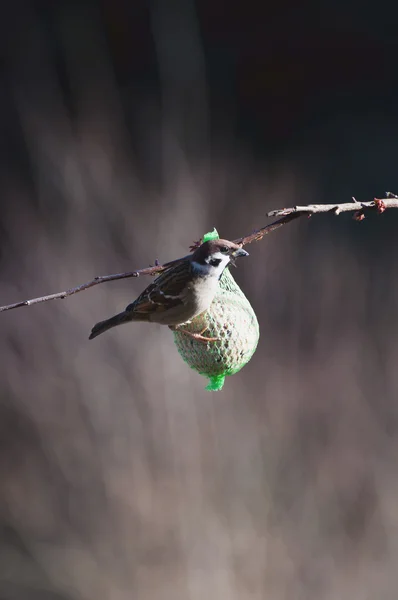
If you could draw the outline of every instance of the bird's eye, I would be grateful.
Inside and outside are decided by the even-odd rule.
[[[224,246],[220,248],[220,251],[223,253],[228,254],[229,252],[229,248],[226,246]]]

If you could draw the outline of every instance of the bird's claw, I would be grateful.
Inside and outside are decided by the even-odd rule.
[[[181,333],[182,333],[191,337],[197,341],[204,343],[212,342],[216,342],[220,339],[216,337],[209,337],[203,336],[203,334],[208,328],[209,327],[205,327],[202,331],[198,332],[191,332],[184,329],[179,329],[181,328],[175,329]]]

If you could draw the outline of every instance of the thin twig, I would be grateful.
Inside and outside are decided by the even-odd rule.
[[[320,213],[333,213],[337,215],[343,212],[355,211],[354,219],[361,221],[364,217],[364,211],[375,210],[380,214],[388,208],[398,208],[398,196],[388,192],[385,199],[375,199],[369,202],[357,202],[354,197],[352,203],[299,206],[270,211],[267,216],[281,218],[255,231],[249,235],[233,240],[237,244],[243,246],[262,239],[265,235],[278,229],[282,226],[300,217]],[[65,298],[88,289],[102,283],[127,278],[136,278],[142,275],[155,275],[172,266],[176,265],[187,258],[183,257],[160,266],[156,260],[154,266],[134,271],[103,276],[99,276],[86,283],[64,291],[11,304],[0,307],[0,312],[53,300]],[[200,242],[190,248],[195,248]]]
[[[273,217],[281,217],[302,214],[310,215],[320,213],[332,213],[338,215],[344,212],[355,212],[354,219],[359,220],[363,220],[365,212],[376,210],[379,214],[390,208],[398,208],[398,196],[389,192],[384,200],[375,198],[373,201],[365,202],[358,202],[354,197],[352,203],[325,204],[298,206],[270,211],[266,216]]]
[[[60,292],[8,305],[2,306],[0,308],[0,312],[25,306],[29,306],[51,300],[60,299],[64,299],[64,298],[88,289],[96,285],[103,283],[120,279],[136,277],[136,278],[142,275],[155,275],[167,268],[179,262],[184,259],[178,259],[164,265],[156,265],[152,267],[142,269],[135,271],[96,277],[92,280],[76,287]]]
[[[284,215],[279,219],[268,225],[256,230],[250,235],[233,240],[235,244],[242,245],[246,245],[255,241],[260,241],[265,235],[270,233],[278,229],[282,226],[304,215],[299,212],[295,212],[290,214]]]

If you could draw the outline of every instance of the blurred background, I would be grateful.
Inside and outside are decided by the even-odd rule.
[[[394,210],[358,223],[349,215],[321,216],[294,222],[249,247],[250,257],[234,274],[258,315],[262,337],[252,361],[217,393],[205,392],[206,380],[187,368],[178,355],[169,329],[145,324],[119,328],[89,343],[91,325],[125,308],[150,281],[146,279],[113,282],[61,300],[0,314],[0,600],[200,600],[204,599],[279,600],[395,599],[398,582],[398,328],[397,217]],[[40,1],[16,0],[1,7],[0,31],[0,305],[63,290],[102,275],[135,269],[184,255],[192,242],[215,226],[223,237],[235,239],[267,223],[267,210],[298,204],[366,200],[398,190],[398,51],[394,14],[382,0],[375,5],[349,0],[261,3],[250,0],[164,0]]]

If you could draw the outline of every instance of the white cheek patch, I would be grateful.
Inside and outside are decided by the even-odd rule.
[[[216,252],[213,254],[204,259],[209,265],[211,260],[219,260],[220,262],[220,268],[222,264],[224,267],[229,263],[230,259],[228,255],[229,254],[224,254],[221,252]]]
[[[220,252],[216,252],[206,259],[205,258],[206,262],[210,262],[209,261],[214,259],[219,260],[221,261],[220,265],[222,264],[226,265],[229,261],[230,260],[229,256]]]
[[[222,274],[223,271],[230,261],[230,257],[220,252],[216,252],[210,256],[205,259],[205,264],[201,264],[195,261],[191,261],[193,266],[196,271],[201,273],[211,275],[216,277]],[[213,260],[220,261],[218,265],[216,266],[209,264]]]

